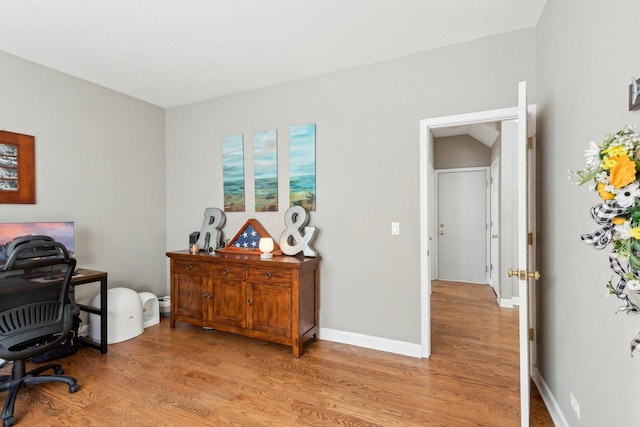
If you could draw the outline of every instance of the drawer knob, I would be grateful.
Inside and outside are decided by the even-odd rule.
[[[247,305],[250,306],[254,305],[253,304],[253,301],[250,297],[247,301]]]
[[[202,298],[206,298],[207,296],[208,295],[204,292],[202,292]]]
[[[188,264],[186,267],[187,270],[190,270],[194,267],[190,264]]]
[[[265,278],[268,279],[269,279],[273,276],[272,275],[270,272],[266,272],[265,274]]]
[[[223,270],[223,274],[226,275],[230,274],[229,273],[229,272],[228,268],[224,268]]]

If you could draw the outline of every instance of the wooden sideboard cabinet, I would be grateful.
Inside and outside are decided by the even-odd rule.
[[[175,327],[175,321],[182,321],[197,325],[291,346],[294,356],[301,357],[304,344],[308,339],[318,339],[318,301],[319,258],[309,258],[286,256],[277,256],[271,259],[262,259],[257,255],[227,254],[201,252],[195,255],[185,250],[165,253],[170,260],[171,301],[170,326]]]

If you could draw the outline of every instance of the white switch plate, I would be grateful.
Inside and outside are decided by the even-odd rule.
[[[391,234],[394,235],[399,235],[400,233],[399,226],[399,222],[392,222],[391,225]]]

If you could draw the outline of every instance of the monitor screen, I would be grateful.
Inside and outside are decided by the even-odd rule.
[[[65,246],[70,256],[74,256],[75,252],[74,242],[74,222],[34,222],[12,223],[0,223],[0,265],[4,264],[7,258],[6,247],[11,241],[17,238],[32,235],[43,235],[48,236],[59,242]]]

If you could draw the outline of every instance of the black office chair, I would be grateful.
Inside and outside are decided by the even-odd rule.
[[[13,362],[11,375],[0,376],[0,391],[9,390],[2,412],[3,427],[14,426],[16,419],[13,414],[17,394],[23,386],[53,381],[60,381],[68,384],[70,394],[80,389],[76,379],[70,376],[63,376],[64,370],[60,364],[48,364],[26,372],[26,360],[36,355],[44,353],[60,345],[69,335],[73,322],[73,317],[78,315],[79,309],[69,295],[70,283],[76,262],[68,253],[63,245],[46,236],[30,236],[18,239],[7,245],[7,261],[0,269],[0,358]],[[52,375],[40,375],[47,370],[54,370]]]

